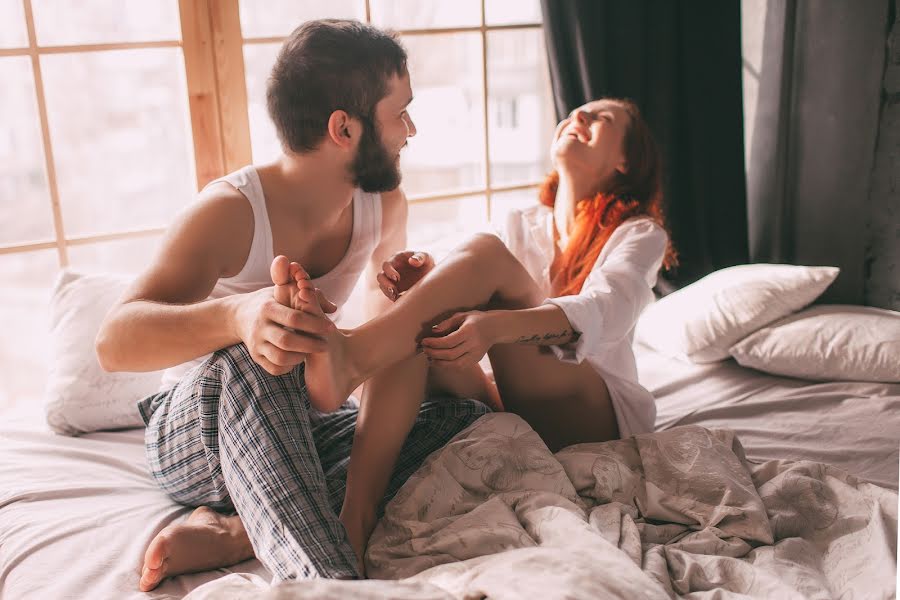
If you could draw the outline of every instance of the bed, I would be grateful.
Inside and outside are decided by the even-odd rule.
[[[368,560],[371,574],[401,581],[301,582],[270,589],[268,571],[254,559],[220,571],[175,577],[150,593],[137,592],[138,570],[145,547],[158,530],[189,513],[159,492],[147,473],[140,429],[92,433],[78,438],[51,434],[38,406],[4,416],[0,425],[0,598],[231,598],[274,597],[441,598],[486,597],[887,598],[893,596],[896,567],[898,444],[900,429],[900,384],[845,382],[818,383],[763,374],[729,360],[707,365],[689,365],[636,343],[640,379],[658,398],[657,433],[626,441],[575,446],[552,456],[524,423],[513,415],[488,415],[427,461],[397,496],[373,535]]]

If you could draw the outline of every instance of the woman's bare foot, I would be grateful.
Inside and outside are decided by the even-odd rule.
[[[149,591],[157,587],[164,578],[186,573],[210,570],[235,564],[254,557],[254,552],[239,515],[226,516],[206,507],[199,507],[185,521],[171,525],[160,531],[150,544],[145,554],[139,587],[141,591]]]
[[[311,403],[317,408],[324,411],[332,411],[342,405],[361,381],[357,381],[352,375],[353,370],[346,357],[345,345],[345,335],[335,328],[326,338],[329,348],[328,352],[309,354],[306,359],[305,380]],[[305,270],[297,262],[290,262],[285,256],[278,256],[273,261],[270,271],[275,288],[274,293],[275,300],[281,304],[325,318],[325,311],[334,305],[327,301],[319,290],[315,288]]]
[[[274,284],[274,297],[276,301],[283,305],[295,308],[297,303],[295,297],[299,289],[297,285],[299,281],[311,279],[308,274],[299,263],[291,262],[285,256],[281,255],[274,259],[270,269],[270,275]],[[329,301],[318,288],[314,288],[316,298],[320,307],[324,313],[330,314],[336,311],[336,305]]]
[[[347,532],[349,541],[357,557],[360,574],[365,579],[366,573],[364,557],[369,538],[377,522],[374,514],[366,515],[357,515],[348,510],[345,504],[339,517]]]

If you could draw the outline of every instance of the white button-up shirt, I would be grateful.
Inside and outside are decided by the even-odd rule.
[[[551,209],[541,204],[524,210],[511,210],[501,237],[509,249],[520,261],[547,297],[544,302],[556,305],[565,313],[573,329],[581,334],[579,340],[550,348],[560,360],[575,363],[586,361],[602,376],[608,388],[622,438],[654,430],[656,411],[654,398],[638,381],[636,363],[632,348],[635,325],[640,314],[654,300],[653,289],[664,257],[668,239],[666,232],[650,218],[638,217],[626,220],[614,231],[598,257],[579,294],[551,298],[550,268],[555,252],[553,213]]]

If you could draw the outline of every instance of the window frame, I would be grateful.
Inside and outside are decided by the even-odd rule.
[[[188,97],[188,105],[198,190],[211,181],[252,162],[252,153],[243,49],[245,44],[281,43],[287,36],[243,37],[240,20],[239,0],[178,0],[181,31],[181,40],[55,45],[37,45],[32,0],[22,0],[27,31],[28,47],[0,49],[0,57],[26,56],[30,58],[43,147],[44,165],[52,210],[54,239],[0,245],[0,255],[56,248],[60,268],[69,266],[68,247],[149,236],[157,236],[165,232],[165,227],[143,228],[80,236],[67,236],[65,232],[51,136],[49,127],[40,56],[53,54],[97,52],[128,49],[165,48],[182,48]],[[493,186],[491,177],[488,52],[488,34],[493,31],[542,29],[542,23],[491,25],[486,24],[486,0],[480,0],[481,24],[476,26],[395,30],[401,36],[422,36],[469,32],[480,32],[482,52],[483,152],[484,185],[445,193],[413,195],[409,197],[409,204],[443,201],[478,195],[486,199],[487,219],[491,220],[492,194],[537,188],[540,182],[533,181],[512,185]],[[365,4],[365,22],[372,23],[370,0],[363,0]]]

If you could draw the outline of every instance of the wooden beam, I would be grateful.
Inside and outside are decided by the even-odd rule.
[[[198,190],[211,181],[226,174],[219,111],[218,91],[215,71],[212,34],[209,14],[210,0],[179,0],[179,5],[188,96],[189,103]]]
[[[219,110],[225,168],[226,172],[231,172],[251,163],[252,156],[245,72],[243,52],[243,41],[240,22],[239,0],[210,0],[210,20],[212,32],[215,73],[219,94]]]
[[[54,225],[58,258],[60,267],[67,267],[69,263],[65,240],[65,235],[61,210],[57,176],[50,133],[46,101],[40,60],[36,53],[31,53],[31,59],[40,125],[43,143],[44,157]],[[30,50],[36,48],[36,35],[31,0],[23,0],[23,5],[27,28]]]

